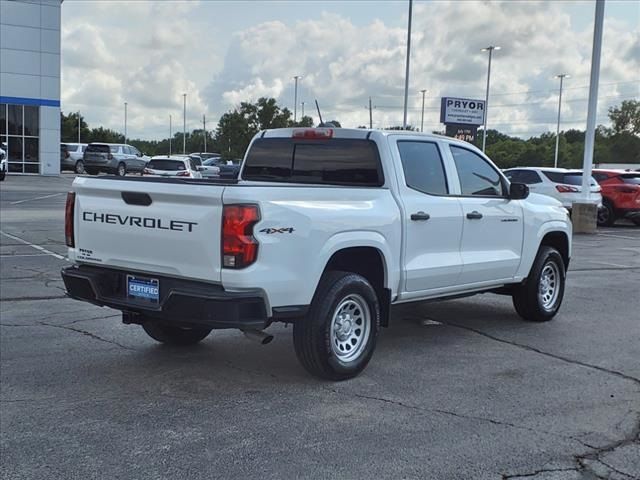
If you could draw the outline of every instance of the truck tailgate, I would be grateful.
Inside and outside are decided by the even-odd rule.
[[[76,195],[74,220],[75,248],[70,251],[70,259],[78,262],[124,269],[136,272],[154,273],[220,283],[221,271],[221,254],[220,249],[223,185],[167,184],[147,181],[100,179],[79,176],[72,185]]]

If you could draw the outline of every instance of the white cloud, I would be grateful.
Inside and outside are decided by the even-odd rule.
[[[185,2],[134,2],[127,5],[127,15],[98,1],[94,8],[87,7],[65,28],[63,42],[63,110],[83,109],[90,123],[118,128],[122,121],[122,101],[128,101],[134,136],[155,137],[164,134],[169,113],[181,119],[182,92],[188,92],[189,125],[194,128],[205,111],[212,120],[241,102],[272,95],[284,106],[293,109],[293,75],[304,75],[299,84],[299,100],[307,102],[307,113],[315,112],[309,107],[317,97],[326,119],[339,119],[345,127],[368,124],[367,102],[370,95],[376,107],[373,126],[382,127],[402,123],[406,33],[400,8],[398,18],[355,23],[339,14],[341,4],[328,2],[321,7],[334,12],[315,13],[313,19],[264,21],[225,35],[220,4]],[[503,131],[527,136],[554,128],[557,105],[557,73],[568,72],[574,77],[567,81],[562,112],[568,128],[584,128],[591,56],[592,27],[580,28],[564,4],[544,2],[419,2],[414,9],[411,62],[409,120],[414,126],[420,122],[421,88],[428,89],[425,117],[425,130],[440,129],[439,98],[444,95],[484,98],[487,58],[479,49],[493,43],[504,47],[493,57],[489,123]],[[640,97],[640,68],[640,23],[606,17],[602,57],[599,122],[606,122],[606,108],[629,96]],[[269,4],[251,3],[258,8],[268,8]]]

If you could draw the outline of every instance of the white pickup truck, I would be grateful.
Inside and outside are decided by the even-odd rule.
[[[390,305],[488,292],[511,295],[518,315],[530,321],[549,321],[558,311],[564,294],[565,274],[570,259],[572,227],[567,212],[557,200],[529,193],[526,185],[511,183],[477,147],[451,138],[412,132],[312,128],[267,130],[257,134],[249,145],[238,180],[78,177],[67,199],[65,230],[69,258],[74,264],[61,272],[69,297],[121,310],[124,323],[140,324],[153,339],[170,344],[194,344],[207,336],[212,329],[237,328],[265,343],[272,338],[262,330],[274,322],[293,323],[294,348],[303,366],[313,375],[338,381],[359,374],[371,359],[380,327],[388,326]]]

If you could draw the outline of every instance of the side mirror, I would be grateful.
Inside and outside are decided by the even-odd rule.
[[[513,200],[526,199],[529,195],[529,188],[526,184],[520,183],[511,183],[509,191],[509,198]]]

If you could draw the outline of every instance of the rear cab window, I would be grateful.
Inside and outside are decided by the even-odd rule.
[[[371,187],[378,187],[384,185],[384,177],[376,144],[372,140],[335,138],[324,140],[311,140],[287,138],[261,138],[254,141],[247,155],[242,176],[243,180],[264,181],[328,185],[341,185]]]

